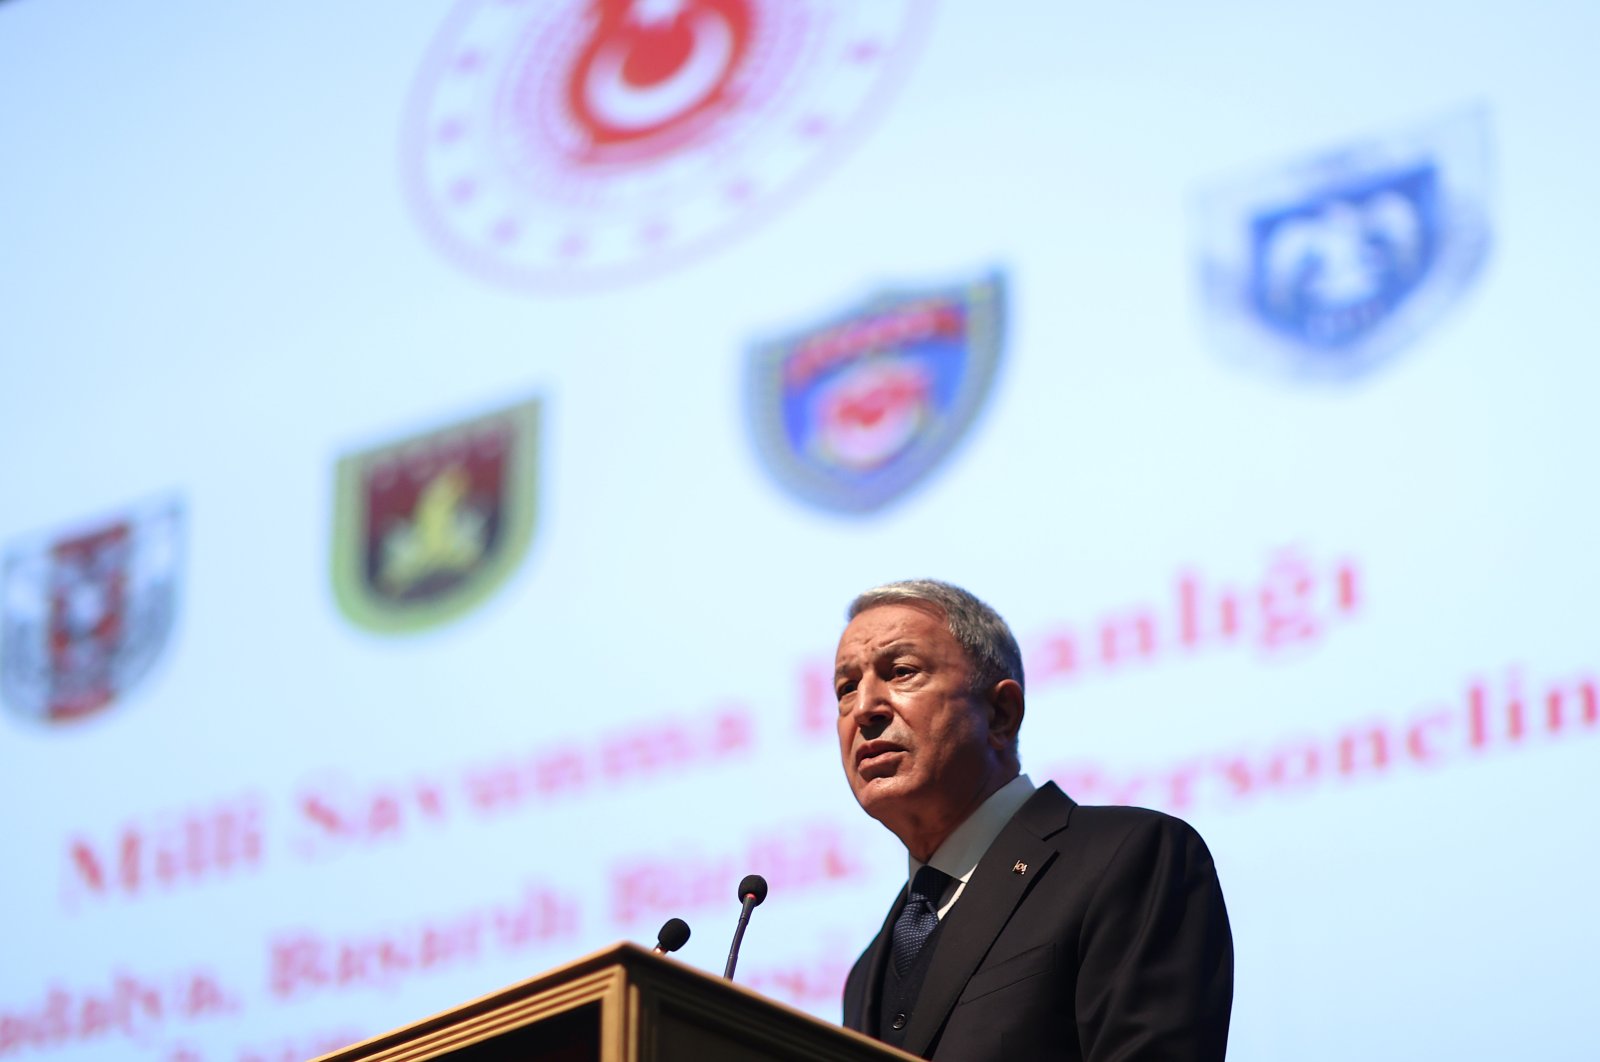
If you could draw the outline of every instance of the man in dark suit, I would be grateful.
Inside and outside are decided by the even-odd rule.
[[[1000,616],[966,591],[937,581],[919,580],[878,586],[853,601],[835,660],[841,752],[846,775],[860,806],[897,836],[907,848],[911,872],[877,936],[851,970],[844,996],[844,1024],[922,1057],[973,1062],[984,1059],[1181,1060],[1223,1059],[1232,997],[1232,944],[1226,911],[1212,859],[1198,833],[1178,819],[1147,809],[1079,806],[1051,782],[1037,789],[1020,769],[1016,740],[1024,712],[1023,671],[1018,645]]]

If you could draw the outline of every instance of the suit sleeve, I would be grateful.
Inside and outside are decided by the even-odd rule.
[[[1145,813],[1136,819],[1107,864],[1089,902],[1079,946],[1076,1009],[1080,1045],[1085,1062],[1211,1062],[1224,1059],[1232,997],[1233,953],[1227,914],[1212,858],[1200,836],[1180,819]]]

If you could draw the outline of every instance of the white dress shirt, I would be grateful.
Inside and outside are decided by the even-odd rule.
[[[980,860],[1007,823],[1037,789],[1026,774],[1019,774],[990,797],[947,837],[927,863],[955,879],[937,905],[937,915],[941,920],[958,899]],[[924,864],[908,856],[909,869],[907,887]]]

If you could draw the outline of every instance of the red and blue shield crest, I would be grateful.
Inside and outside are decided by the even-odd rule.
[[[840,512],[870,513],[898,499],[929,475],[957,445],[987,399],[1001,352],[1005,296],[1003,276],[995,272],[976,280],[941,289],[886,291],[827,321],[755,347],[748,360],[747,406],[757,453],[774,478],[794,495],[815,506]]]

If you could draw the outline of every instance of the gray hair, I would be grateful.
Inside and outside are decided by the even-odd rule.
[[[886,605],[930,606],[942,613],[952,636],[962,647],[973,670],[972,689],[974,693],[985,693],[1003,679],[1013,679],[1022,687],[1024,680],[1022,657],[1017,643],[1004,619],[991,607],[964,589],[938,580],[920,579],[892,582],[875,587],[858,595],[849,606],[847,618],[851,620],[870,608]]]

